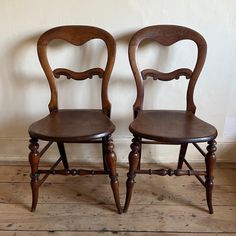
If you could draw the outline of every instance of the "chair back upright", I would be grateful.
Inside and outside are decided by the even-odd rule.
[[[115,60],[116,50],[116,44],[114,38],[106,31],[97,27],[87,26],[69,25],[71,26],[62,26],[53,28],[42,34],[37,43],[37,48],[39,60],[47,78],[50,88],[51,94],[51,98],[49,104],[49,108],[50,112],[58,111],[58,94],[55,79],[60,77],[62,75],[67,76],[68,80],[70,78],[76,80],[83,80],[88,78],[92,78],[94,75],[98,75],[102,80],[101,93],[102,109],[105,114],[110,117],[111,108],[111,104],[108,98],[108,85],[111,74]],[[52,70],[50,66],[48,58],[47,53],[48,44],[55,39],[60,39],[77,46],[80,46],[93,39],[101,39],[105,43],[107,50],[107,60],[106,64],[105,69],[99,68],[93,68],[86,71],[80,72],[76,72],[69,70],[65,68],[57,68]]]
[[[175,25],[154,25],[142,29],[135,33],[131,39],[129,45],[129,59],[132,71],[135,79],[137,91],[137,95],[136,100],[133,106],[134,118],[136,117],[139,111],[143,109],[144,89],[143,81],[148,77],[151,77],[156,80],[169,81],[175,79],[177,79],[181,76],[185,76],[189,81],[186,97],[187,103],[186,110],[195,113],[196,108],[193,97],[195,85],[198,78],[203,67],[205,61],[207,50],[207,45],[205,40],[202,35],[195,31],[186,27],[179,26]],[[141,71],[139,70],[137,62],[137,54],[139,46],[144,40],[152,40],[164,46],[169,46],[181,40],[191,40],[195,42],[197,46],[197,58],[195,66],[193,70],[186,68],[181,68],[176,70],[169,73],[165,73],[152,69],[145,69]]]

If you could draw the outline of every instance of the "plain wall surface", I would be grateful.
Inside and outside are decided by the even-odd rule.
[[[117,53],[116,60],[109,86],[109,96],[112,103],[112,118],[117,128],[113,136],[119,161],[127,161],[130,141],[132,137],[128,130],[128,126],[132,119],[132,107],[136,94],[136,88],[128,60],[128,43],[133,33],[146,26],[158,24],[173,24],[186,26],[196,30],[204,36],[208,45],[208,52],[206,62],[195,89],[194,99],[197,107],[196,116],[214,125],[218,129],[219,135],[217,139],[219,160],[236,161],[236,66],[235,62],[236,54],[236,0],[213,0],[209,1],[201,0],[180,0],[176,1],[168,0],[88,0],[0,0],[0,6],[0,100],[0,160],[10,161],[17,160],[27,160],[28,150],[28,126],[34,121],[48,114],[48,104],[50,96],[49,87],[37,58],[36,45],[38,37],[45,31],[53,27],[61,25],[91,25],[105,29],[113,35],[117,43]],[[140,66],[154,68],[167,72],[180,67],[193,66],[196,55],[195,45],[187,41],[167,48],[153,44],[143,46],[140,51],[139,60]],[[79,49],[61,42],[51,45],[49,52],[52,66],[67,66],[77,71],[82,71],[97,65],[104,65],[106,54],[104,45],[100,42],[93,41]],[[61,107],[73,108],[100,107],[100,83],[98,78],[81,82],[61,78],[58,80],[60,103]],[[163,108],[185,109],[185,96],[187,80],[181,76],[181,79],[163,83],[159,81],[147,80],[145,92],[145,108]],[[146,161],[177,161],[178,147],[158,147],[150,145],[145,147],[143,155]],[[73,160],[89,161],[101,161],[100,154],[100,147],[96,146],[76,145],[67,145],[67,149]],[[188,159],[197,161],[202,159],[198,153],[190,148]],[[88,57],[93,50],[99,55],[94,57]],[[54,148],[48,156],[52,158],[55,152]]]

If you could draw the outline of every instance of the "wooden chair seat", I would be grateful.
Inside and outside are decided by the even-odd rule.
[[[31,174],[32,204],[31,211],[35,211],[37,206],[39,191],[40,187],[50,175],[107,175],[110,179],[110,183],[118,213],[122,212],[119,195],[119,188],[118,175],[116,171],[116,162],[117,158],[114,149],[112,134],[115,128],[110,119],[111,109],[111,105],[108,95],[108,85],[115,60],[116,50],[116,44],[114,38],[107,31],[93,26],[73,25],[61,26],[50,29],[40,36],[37,45],[38,57],[47,79],[50,87],[51,97],[48,105],[49,109],[49,114],[45,117],[33,123],[29,128],[30,142],[29,147],[30,151],[29,156],[29,160],[31,167]],[[51,42],[56,40],[79,47],[95,39],[101,41],[106,45],[104,53],[108,53],[105,66],[90,68],[82,71],[80,67],[81,63],[78,63],[78,68],[72,71],[68,68],[54,67],[50,63],[47,52]],[[56,80],[65,79],[71,79],[80,83],[87,79],[99,78],[101,81],[101,103],[102,107],[98,109],[60,109],[58,102],[59,95]],[[80,169],[71,168],[67,158],[66,149],[64,143],[83,143],[100,144],[103,164],[103,168],[94,170],[88,169]],[[40,161],[43,155],[54,142],[58,146],[59,156],[48,170],[40,167]],[[94,58],[94,53],[89,54],[85,53],[82,61],[86,60],[88,62],[90,58]],[[40,149],[39,140],[49,141],[44,147]],[[63,170],[58,164],[63,163]],[[59,51],[62,47],[58,47],[56,51]],[[102,54],[97,58],[101,58]],[[83,149],[85,151],[90,149]]]
[[[205,142],[209,141],[213,139],[217,136],[217,131],[215,127],[203,121],[195,116],[192,112],[188,111],[166,110],[144,110],[140,111],[136,119],[130,124],[129,129],[133,134],[143,138],[154,140],[160,142],[165,142],[177,144],[185,143],[200,142]]]
[[[42,119],[32,124],[29,129],[30,136],[40,139],[49,141],[64,142],[74,142],[87,141],[93,139],[97,139],[105,137],[110,134],[115,130],[115,127],[109,118],[100,110],[71,110],[60,110],[51,113]]]
[[[183,176],[195,176],[205,188],[206,192],[206,197],[209,213],[213,215],[212,194],[214,183],[213,172],[216,160],[216,142],[217,132],[216,128],[200,119],[195,116],[196,108],[194,101],[194,92],[195,86],[204,64],[207,51],[207,45],[205,40],[201,34],[189,28],[175,25],[153,25],[142,29],[136,32],[132,37],[129,43],[129,59],[131,68],[134,76],[137,92],[137,96],[133,106],[134,119],[129,128],[134,137],[130,146],[131,150],[129,157],[129,171],[127,174],[127,180],[126,184],[127,188],[124,212],[128,211],[135,181],[136,174],[154,174],[162,176],[170,175]],[[143,68],[139,64],[139,58],[138,53],[141,47],[145,49],[146,45],[155,42],[164,49],[176,43],[185,40],[189,40],[197,46],[197,54],[195,66],[191,68],[186,68],[183,62],[183,66],[173,71],[163,72],[152,66]],[[150,79],[170,82],[184,78],[188,80],[186,96],[186,111],[168,110],[147,110],[143,107],[145,94],[144,87],[145,81]],[[168,144],[180,146],[179,156],[176,169],[169,169],[165,168],[150,170],[141,168],[142,148],[142,144]],[[205,159],[206,170],[202,170],[194,169],[187,160],[186,154],[189,143],[193,145]],[[197,144],[201,142],[207,142],[206,152]],[[169,56],[162,61],[158,54],[158,60],[167,65],[170,58]],[[183,170],[183,164],[188,168]],[[190,51],[185,51],[185,53],[190,53]],[[149,92],[147,96],[152,96]],[[187,54],[183,56],[187,58]],[[205,180],[201,176],[205,176]]]

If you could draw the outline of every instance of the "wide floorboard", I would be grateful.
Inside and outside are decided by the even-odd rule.
[[[186,235],[194,236],[201,235],[236,235],[236,164],[222,163],[217,164],[215,174],[215,182],[213,203],[215,213],[212,215],[208,214],[204,187],[193,177],[186,176],[180,177],[137,175],[131,204],[128,213],[120,215],[116,212],[108,176],[50,176],[40,189],[39,202],[35,213],[30,213],[31,197],[31,191],[29,183],[29,175],[30,169],[27,163],[18,163],[13,165],[6,162],[0,164],[0,236],[11,236],[15,235],[24,236],[42,236],[47,235],[64,236],[93,236],[102,235],[106,236],[117,235],[122,236],[161,235],[165,236]],[[122,205],[124,204],[125,194],[125,185],[127,169],[127,165],[123,164],[118,167],[120,186],[120,194]],[[144,168],[153,168],[174,167],[173,163],[160,166],[145,163]],[[99,164],[90,164],[89,169],[96,169]],[[199,164],[194,165],[198,168],[203,167]],[[81,166],[74,164],[76,168]],[[49,165],[45,162],[44,166]]]

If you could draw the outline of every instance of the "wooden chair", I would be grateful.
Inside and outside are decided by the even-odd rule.
[[[202,36],[194,30],[184,27],[172,25],[157,25],[144,28],[135,33],[129,43],[129,58],[136,84],[137,90],[137,97],[133,107],[134,117],[134,121],[130,124],[129,129],[133,136],[131,147],[131,151],[129,155],[129,169],[127,183],[127,191],[124,212],[127,212],[131,198],[136,174],[155,174],[163,176],[167,175],[171,176],[194,175],[202,184],[206,189],[206,195],[209,212],[213,214],[212,200],[213,178],[213,171],[215,163],[215,158],[217,130],[211,125],[203,121],[195,116],[196,107],[193,98],[194,88],[200,73],[204,64],[207,50],[207,46],[206,42]],[[149,69],[139,70],[136,59],[139,46],[144,40],[152,40],[164,46],[169,46],[181,40],[191,40],[195,42],[198,50],[198,54],[196,64],[193,70],[185,68],[178,69],[169,73],[163,73],[153,69]],[[143,81],[149,77],[155,80],[169,81],[174,79],[178,79],[184,75],[189,81],[186,98],[187,102],[186,111],[176,110],[143,110],[144,88]],[[140,169],[141,155],[141,148],[142,144],[165,144],[180,145],[180,150],[177,168],[176,170],[168,169],[146,170]],[[185,155],[189,143],[193,144],[201,154],[205,157],[206,171],[194,170],[186,160]],[[207,154],[199,147],[198,143],[207,142]],[[188,166],[187,170],[181,169],[184,162]],[[205,182],[200,176],[205,175]]]
[[[31,168],[32,207],[31,211],[35,211],[38,199],[39,188],[50,174],[71,175],[99,175],[104,174],[109,175],[117,209],[120,214],[122,212],[119,198],[119,185],[116,170],[116,155],[113,149],[114,147],[112,139],[112,133],[116,129],[110,119],[111,105],[109,101],[107,92],[108,84],[115,60],[116,46],[114,39],[109,33],[99,28],[87,26],[61,26],[49,30],[42,35],[38,41],[37,47],[39,59],[50,86],[51,94],[51,99],[49,105],[50,114],[40,120],[35,122],[29,127],[30,143],[29,147],[30,151],[29,156],[29,160]],[[105,42],[107,53],[107,62],[105,69],[95,68],[82,72],[76,72],[63,68],[57,68],[52,70],[49,64],[47,56],[47,47],[50,42],[56,39],[60,39],[77,46],[80,46],[92,39],[99,39]],[[62,110],[58,108],[58,96],[55,79],[63,75],[70,79],[81,81],[94,76],[99,76],[102,80],[101,95],[102,109],[66,109]],[[70,169],[65,150],[64,143],[102,143],[104,169],[100,170]],[[54,142],[56,142],[60,153],[60,157],[50,169],[46,170],[40,170],[39,167],[40,158],[51,145]],[[39,146],[38,139],[48,141],[48,144],[43,148],[41,152],[38,151]],[[65,169],[56,169],[57,165],[62,162]],[[39,178],[41,174],[45,175],[41,178]]]

